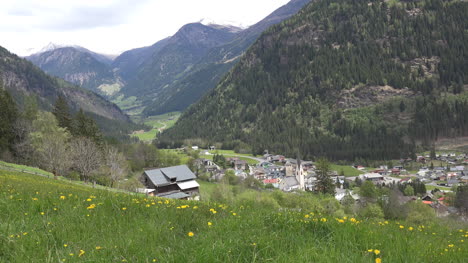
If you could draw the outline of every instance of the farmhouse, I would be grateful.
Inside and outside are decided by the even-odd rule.
[[[142,181],[146,188],[153,190],[151,193],[156,196],[175,199],[190,199],[199,200],[199,184],[195,181],[196,177],[194,173],[185,165],[181,165],[177,166],[149,170],[145,170],[142,176]]]

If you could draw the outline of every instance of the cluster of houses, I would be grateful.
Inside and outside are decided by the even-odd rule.
[[[210,174],[212,180],[221,181],[228,170],[233,171],[234,175],[242,179],[252,176],[270,188],[276,188],[286,192],[299,190],[306,191],[314,191],[317,181],[316,168],[313,162],[287,158],[281,155],[265,154],[259,163],[255,165],[250,165],[238,157],[229,157],[225,159],[230,168],[224,169],[211,160],[203,158],[195,160],[194,166],[196,170],[194,174],[186,165],[156,169],[146,170],[142,177],[142,181],[146,188],[139,190],[149,195],[169,198],[199,200],[199,185],[196,181],[197,174]],[[419,179],[422,183],[444,186],[450,186],[458,184],[468,184],[468,165],[461,165],[465,163],[468,164],[467,156],[456,156],[446,155],[438,158],[455,158],[456,164],[445,167],[434,167],[430,169],[423,166],[416,174],[410,174],[401,166],[390,167],[384,166],[370,170],[358,165],[354,166],[355,169],[366,172],[356,177],[339,176],[335,170],[330,177],[337,185],[335,198],[341,200],[349,193],[355,200],[359,200],[359,196],[343,187],[347,181],[354,181],[358,178],[362,181],[370,181],[376,184],[386,184],[411,183],[412,180]],[[439,213],[448,212],[449,208],[445,206],[443,200],[436,199],[436,201],[429,191],[421,200],[437,210],[446,210]],[[402,196],[402,203],[417,199],[417,197],[410,197]],[[418,161],[422,162],[426,160],[422,157],[418,157]]]

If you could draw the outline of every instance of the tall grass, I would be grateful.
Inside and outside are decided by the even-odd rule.
[[[144,197],[95,189],[52,179],[0,170],[0,251],[0,262],[244,262],[375,262],[378,257],[384,262],[466,262],[468,235],[467,229],[449,229],[443,226],[408,225],[404,222],[369,221],[352,218],[337,218],[312,210],[297,210],[275,209],[255,200],[236,202],[229,205],[210,202],[178,201]]]

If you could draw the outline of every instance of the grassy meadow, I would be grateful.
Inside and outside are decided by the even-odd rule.
[[[290,210],[274,208],[263,201],[260,193],[252,194],[253,198],[229,204],[206,202],[168,200],[95,189],[48,178],[0,170],[0,258],[0,262],[464,262],[468,256],[468,229],[450,228],[442,225],[411,225],[404,222],[380,221],[346,217],[337,217],[315,209]],[[208,185],[202,184],[202,193]]]
[[[151,141],[156,138],[156,136],[160,129],[162,130],[167,129],[174,125],[177,120],[180,116],[180,112],[172,112],[161,115],[148,117],[138,121],[152,127],[152,129],[141,133],[135,133],[131,135],[138,138],[143,141]]]

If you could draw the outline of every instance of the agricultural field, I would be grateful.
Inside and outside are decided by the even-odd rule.
[[[0,170],[0,258],[0,262],[268,262],[460,262],[464,262],[468,256],[468,229],[458,226],[438,224],[421,224],[338,216],[334,212],[315,205],[325,200],[305,194],[294,196],[294,200],[308,196],[308,202],[301,202],[302,210],[281,209],[267,201],[266,197],[258,192],[231,202],[225,203],[168,200],[96,189],[38,176]]]
[[[343,171],[345,176],[350,177],[359,176],[360,174],[364,174],[364,172],[359,170],[355,168],[350,165],[342,165],[332,164],[331,163],[330,168],[333,171],[337,171],[339,175],[341,171]]]

